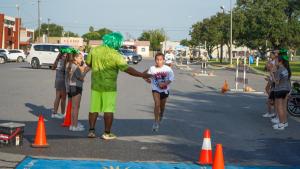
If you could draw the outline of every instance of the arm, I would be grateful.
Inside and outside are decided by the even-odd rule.
[[[59,60],[59,56],[58,58],[59,54],[57,57],[57,59],[56,57],[54,64],[53,62],[52,70],[54,70],[58,67],[57,66]]]
[[[131,67],[128,67],[124,72],[128,73],[128,74],[136,77],[149,78],[151,77],[151,75],[146,73],[147,72],[144,72],[142,73]]]

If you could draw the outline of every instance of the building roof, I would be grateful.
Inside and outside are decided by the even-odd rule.
[[[150,41],[135,41],[135,46],[150,46]]]

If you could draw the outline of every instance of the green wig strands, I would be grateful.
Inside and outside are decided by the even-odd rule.
[[[104,45],[108,46],[109,47],[117,50],[118,49],[122,46],[123,41],[123,37],[120,33],[114,32],[113,33],[107,34],[103,36],[103,41]]]
[[[279,53],[280,57],[281,55],[284,60],[289,61],[288,51],[285,49],[280,49]]]

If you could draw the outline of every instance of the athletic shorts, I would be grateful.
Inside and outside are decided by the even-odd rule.
[[[100,92],[95,90],[91,90],[90,105],[90,112],[93,113],[105,113],[103,112],[110,113],[114,113],[116,110],[116,99],[117,93],[116,91],[112,92]]]
[[[276,92],[272,91],[271,91],[268,98],[271,100],[275,100],[275,96],[274,93]]]
[[[274,93],[275,99],[283,99],[288,95],[290,91],[275,91]]]
[[[166,92],[168,93],[163,92],[155,91],[157,90],[152,90],[152,93],[159,93],[160,95],[160,100],[167,98],[168,98],[169,94],[169,91]]]
[[[82,88],[81,87],[73,86],[69,86],[68,97],[72,97],[78,95],[78,94],[82,94]]]

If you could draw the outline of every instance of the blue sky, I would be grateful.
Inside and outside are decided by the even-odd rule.
[[[118,31],[124,34],[125,37],[137,38],[141,34],[143,30],[147,30],[159,28],[163,28],[170,40],[180,40],[189,37],[188,33],[192,24],[195,23],[220,11],[220,6],[224,6],[228,11],[230,6],[230,0],[126,0],[105,0],[107,1],[99,0],[41,0],[41,18],[43,23],[47,23],[47,18],[50,18],[50,22],[62,25],[65,30],[69,30],[81,35],[87,32],[90,25],[97,29],[105,27],[114,31]],[[37,0],[1,0],[0,5],[0,12],[10,16],[17,16],[17,11],[16,4],[19,4],[23,25],[29,28],[37,28]],[[235,0],[231,1],[235,4]]]

